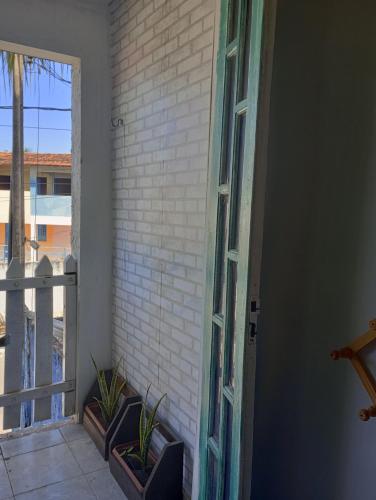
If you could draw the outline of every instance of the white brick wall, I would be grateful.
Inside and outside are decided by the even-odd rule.
[[[113,88],[113,119],[124,119],[124,127],[118,127],[113,134],[113,214],[114,228],[113,251],[113,345],[115,358],[123,357],[126,376],[138,391],[144,394],[148,384],[152,382],[152,395],[155,399],[165,392],[169,395],[161,410],[161,415],[186,444],[185,467],[185,486],[189,492],[192,478],[193,458],[198,419],[198,385],[202,329],[204,240],[210,97],[213,46],[214,0],[113,0],[110,5],[112,20]]]

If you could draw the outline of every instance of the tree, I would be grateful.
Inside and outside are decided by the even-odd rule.
[[[11,178],[10,203],[9,224],[10,222],[10,250],[8,259],[17,258],[24,264],[25,256],[24,246],[25,238],[24,196],[24,155],[23,118],[23,86],[24,60],[22,55],[14,54],[13,75],[13,148]]]
[[[11,175],[11,183],[9,213],[9,220],[8,263],[13,258],[17,258],[24,264],[25,221],[24,212],[24,158],[23,135],[23,92],[24,70],[24,57],[23,55],[6,52],[2,52],[2,56],[3,76],[7,72],[9,78],[12,82],[13,94],[13,147]]]

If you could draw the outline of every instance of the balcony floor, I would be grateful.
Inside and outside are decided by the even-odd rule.
[[[108,463],[104,461],[82,425],[70,423],[58,428],[38,431],[25,436],[5,439],[0,441],[1,454],[0,459],[0,500],[76,500],[127,500],[111,475],[109,470]]]

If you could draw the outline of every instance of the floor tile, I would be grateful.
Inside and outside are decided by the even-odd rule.
[[[52,430],[36,432],[29,435],[13,439],[9,439],[0,444],[4,458],[8,458],[14,456],[24,453],[38,450],[64,442],[63,438],[57,428]]]
[[[70,442],[79,439],[87,438],[88,434],[84,428],[82,424],[78,424],[72,423],[63,426],[59,429],[64,438],[66,442]]]
[[[83,472],[86,473],[92,472],[108,467],[108,463],[104,461],[102,457],[90,437],[87,438],[73,441],[68,444],[75,458],[79,464]]]
[[[66,443],[51,447],[12,457],[6,460],[6,465],[14,494],[21,493],[57,482],[76,477],[81,474],[76,462]]]
[[[6,469],[4,462],[1,458],[0,460],[0,500],[8,500],[9,498],[13,498],[12,496],[13,494]]]
[[[16,496],[16,500],[97,500],[84,477],[80,477],[74,479],[68,480],[25,493]],[[108,500],[112,499],[109,495]]]
[[[86,476],[86,478],[92,490],[95,494],[98,500],[126,500],[126,498],[116,481],[111,474],[108,468],[102,470],[91,473]]]

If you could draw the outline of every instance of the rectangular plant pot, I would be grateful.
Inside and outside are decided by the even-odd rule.
[[[129,490],[135,489],[137,493],[137,498],[143,498],[144,489],[146,484],[142,484],[139,479],[134,472],[125,459],[121,455],[122,451],[123,451],[129,447],[137,447],[139,444],[138,440],[134,442],[131,442],[124,445],[119,445],[114,448],[112,452],[117,463],[123,471],[122,477],[124,477],[126,481],[130,483],[129,485],[126,485],[126,490],[131,491]],[[149,455],[149,464],[151,462],[153,469],[157,461],[157,457],[150,450]],[[128,497],[128,499],[132,497]]]
[[[165,438],[166,442],[158,457],[153,453],[149,452],[149,458],[154,467],[143,486],[140,481],[121,453],[125,449],[130,446],[138,445],[138,425],[142,404],[138,402],[128,406],[121,419],[110,443],[109,463],[111,472],[126,496],[128,500],[182,500],[183,459],[184,443],[176,440],[163,424],[159,424],[158,431]]]
[[[135,390],[127,384],[120,397],[118,410],[110,424],[107,426],[100,412],[99,404],[93,399],[95,397],[100,398],[100,394],[98,382],[96,381],[89,392],[85,402],[83,421],[83,425],[96,445],[99,451],[105,460],[108,460],[109,450],[109,443],[120,420],[126,408],[130,404],[140,401],[141,397],[137,394]],[[111,380],[112,374],[112,369],[105,372],[107,383]]]

